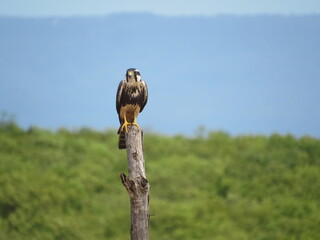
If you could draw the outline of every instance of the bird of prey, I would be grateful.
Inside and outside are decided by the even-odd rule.
[[[116,98],[116,107],[119,119],[121,125],[118,131],[119,136],[119,140],[118,145],[119,149],[126,149],[125,132],[129,131],[127,128],[128,124],[135,125],[140,129],[141,129],[136,122],[138,115],[144,108],[147,102],[148,98],[148,91],[146,83],[142,81],[141,76],[139,70],[133,68],[129,68],[126,72],[126,79],[121,81],[118,86]]]

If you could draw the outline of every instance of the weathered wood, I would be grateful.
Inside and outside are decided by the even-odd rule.
[[[149,238],[148,234],[149,230],[149,194],[150,186],[146,178],[144,158],[143,151],[143,145],[142,132],[136,126],[130,125],[128,128],[128,132],[125,136],[126,138],[126,145],[128,164],[128,177],[123,173],[119,174],[122,182],[128,193],[130,198],[131,212],[131,240],[148,240]]]

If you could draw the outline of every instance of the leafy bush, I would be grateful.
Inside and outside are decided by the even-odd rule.
[[[144,145],[148,179],[151,184],[150,229],[150,239],[164,240],[169,239],[253,239],[257,240],[278,239],[317,239],[320,234],[320,203],[320,140],[309,137],[296,138],[290,135],[283,136],[275,134],[269,137],[261,136],[244,136],[232,137],[222,132],[211,132],[206,136],[200,135],[194,138],[179,136],[170,137],[153,134],[145,134]],[[27,239],[51,240],[55,239],[112,239],[116,240],[129,239],[130,218],[129,213],[129,199],[119,179],[119,173],[127,170],[126,152],[117,149],[117,139],[116,130],[101,132],[86,128],[73,131],[62,129],[54,132],[34,127],[24,131],[12,121],[2,120],[0,124],[0,239],[22,240]]]

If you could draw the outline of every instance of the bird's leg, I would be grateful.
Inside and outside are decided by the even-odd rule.
[[[134,122],[133,120],[132,125],[135,125],[140,131],[141,129],[139,125],[138,125],[136,121],[137,117],[135,113],[134,115]]]
[[[121,127],[120,132],[124,130],[125,128],[125,132],[128,132],[128,128],[127,127],[129,124],[126,118],[126,114],[124,114],[124,122]]]

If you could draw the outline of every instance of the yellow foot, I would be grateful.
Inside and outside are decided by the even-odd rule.
[[[126,120],[121,127],[120,130],[120,132],[124,131],[125,128],[125,132],[128,132],[128,127],[127,127],[129,124]]]
[[[141,130],[140,126],[135,122],[137,121],[135,121],[131,124],[137,126],[138,129]]]

